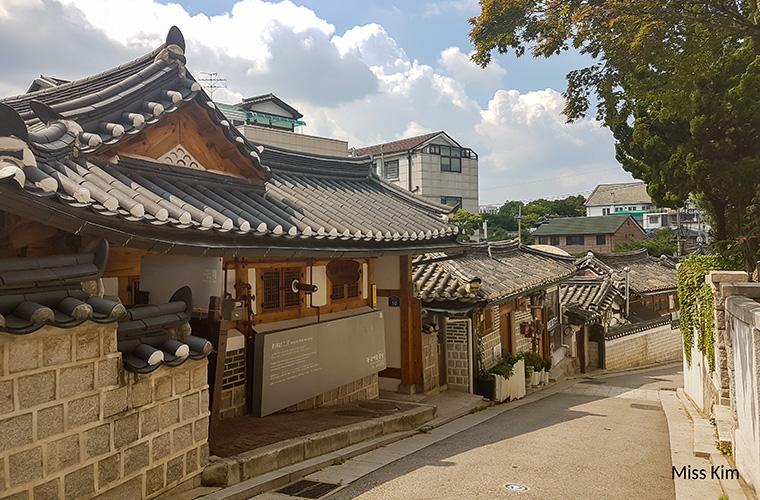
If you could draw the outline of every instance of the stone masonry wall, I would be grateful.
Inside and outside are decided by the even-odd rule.
[[[423,391],[427,392],[434,389],[439,386],[439,379],[438,353],[439,345],[438,336],[435,332],[430,334],[422,333],[422,351],[423,373]]]
[[[680,329],[672,330],[669,324],[606,342],[606,369],[613,370],[642,366],[669,361],[679,361],[682,357],[683,342]]]
[[[124,372],[116,343],[116,324],[103,325],[88,322],[70,330],[47,327],[28,335],[16,336],[0,333],[0,498],[9,500],[34,499],[130,499],[152,498],[177,485],[195,482],[208,460],[208,410],[207,361],[188,361],[176,368],[161,367],[153,373],[139,376]]]
[[[520,324],[525,322],[530,323],[533,321],[532,313],[529,309],[525,311],[515,311],[514,315],[514,324],[513,326],[515,334],[515,339],[514,354],[526,351],[532,351],[532,339],[521,334],[520,331]]]
[[[469,392],[470,366],[468,351],[468,323],[464,321],[446,321],[446,345],[447,383],[448,389],[464,392]]]
[[[494,348],[501,345],[501,338],[498,330],[493,330],[480,336],[480,343],[482,366],[479,368],[487,370],[496,365],[501,358],[501,349],[498,349],[498,355],[494,356]]]
[[[379,398],[379,387],[378,374],[373,374],[349,383],[306,400],[282,410],[284,412],[301,411],[321,407],[348,403],[350,402],[374,399]]]

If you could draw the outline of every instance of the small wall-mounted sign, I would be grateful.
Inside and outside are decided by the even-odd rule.
[[[333,285],[353,284],[358,282],[360,278],[360,265],[358,262],[351,260],[333,260],[328,263],[326,267],[327,276]]]
[[[400,297],[396,296],[389,296],[388,299],[388,303],[389,307],[400,307]]]

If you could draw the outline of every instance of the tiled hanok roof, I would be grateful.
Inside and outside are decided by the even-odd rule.
[[[578,217],[572,217],[552,218],[548,219],[537,228],[532,234],[538,236],[563,235],[613,234],[630,218],[638,227],[638,223],[628,214],[621,215],[594,216]]]
[[[612,276],[619,284],[624,282],[624,267],[630,267],[629,281],[630,292],[640,295],[652,294],[660,292],[669,292],[677,290],[677,277],[675,264],[665,257],[656,258],[648,255],[646,248],[632,252],[616,253],[599,253],[589,252],[586,256],[578,260],[579,269],[588,269],[600,276]]]
[[[576,317],[585,321],[592,321],[605,313],[617,299],[622,300],[621,292],[617,289],[613,280],[600,277],[592,277],[576,276],[563,281],[560,287],[560,303],[565,306],[566,314]]]
[[[507,300],[558,282],[576,273],[575,258],[556,255],[530,248],[515,241],[475,245],[468,253],[445,260],[438,260],[445,256],[441,254],[431,254],[420,259],[413,269],[413,280],[419,290],[418,297],[424,301],[498,302]],[[480,278],[480,286],[477,291],[470,284],[474,278]],[[425,263],[428,259],[436,262]]]
[[[647,191],[647,185],[643,182],[634,182],[630,183],[602,184],[597,186],[586,201],[584,206],[603,205],[616,203],[635,203],[639,204],[643,203],[647,204],[652,203],[651,199]]]
[[[446,134],[440,130],[439,132],[430,133],[386,143],[356,149],[356,155],[361,156],[368,155],[373,156],[381,154],[381,147],[383,154],[395,153],[395,152],[411,150],[419,146],[429,140],[441,134]]]
[[[184,41],[173,27],[164,46],[142,58],[96,76],[4,100],[0,107],[0,209],[78,234],[104,237],[115,244],[152,251],[217,256],[275,255],[282,256],[328,255],[333,257],[415,251],[433,251],[456,247],[457,226],[447,221],[451,208],[430,203],[376,177],[368,158],[330,157],[272,149],[262,152],[232,127],[184,68]],[[98,156],[103,146],[116,144],[123,138],[142,131],[185,102],[199,100],[229,140],[229,148],[236,148],[252,160],[252,169],[269,181],[261,183],[211,170],[185,168],[134,156]]]

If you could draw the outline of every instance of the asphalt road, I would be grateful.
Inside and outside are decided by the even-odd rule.
[[[659,399],[658,389],[682,387],[681,367],[671,367],[580,381],[563,391],[506,412],[398,460],[359,479],[327,498],[337,500],[358,498],[363,500],[430,499],[562,499],[654,499],[675,499],[667,424]],[[508,484],[524,486],[528,491],[514,491],[507,488]]]

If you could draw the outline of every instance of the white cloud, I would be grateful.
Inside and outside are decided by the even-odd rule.
[[[438,59],[438,63],[444,72],[462,82],[469,85],[476,85],[484,87],[500,87],[503,79],[507,74],[507,70],[500,66],[498,61],[493,61],[487,68],[482,68],[470,60],[471,54],[465,54],[457,47],[450,47],[442,51]]]
[[[569,125],[561,114],[564,105],[560,93],[550,89],[521,94],[515,90],[499,90],[508,71],[495,61],[486,69],[478,68],[459,47],[446,47],[431,64],[411,58],[380,24],[359,25],[341,34],[312,11],[289,1],[274,3],[258,0],[240,0],[228,14],[216,16],[190,15],[178,4],[161,5],[151,0],[0,0],[0,46],[14,48],[3,54],[5,68],[14,68],[0,75],[0,96],[22,92],[39,73],[68,79],[84,77],[121,64],[159,46],[171,25],[179,26],[187,41],[188,68],[198,78],[203,71],[213,71],[226,80],[228,88],[218,90],[214,97],[218,102],[237,103],[244,97],[272,92],[304,113],[305,133],[345,139],[355,148],[443,129],[461,144],[480,153],[481,203],[575,192],[592,188],[598,182],[615,182],[627,176],[615,163],[610,133],[589,119]],[[429,16],[437,9],[478,9],[475,1],[431,3]],[[491,98],[484,109],[474,97],[476,92]],[[24,36],[33,29],[35,37]],[[583,173],[602,171],[591,176]]]

